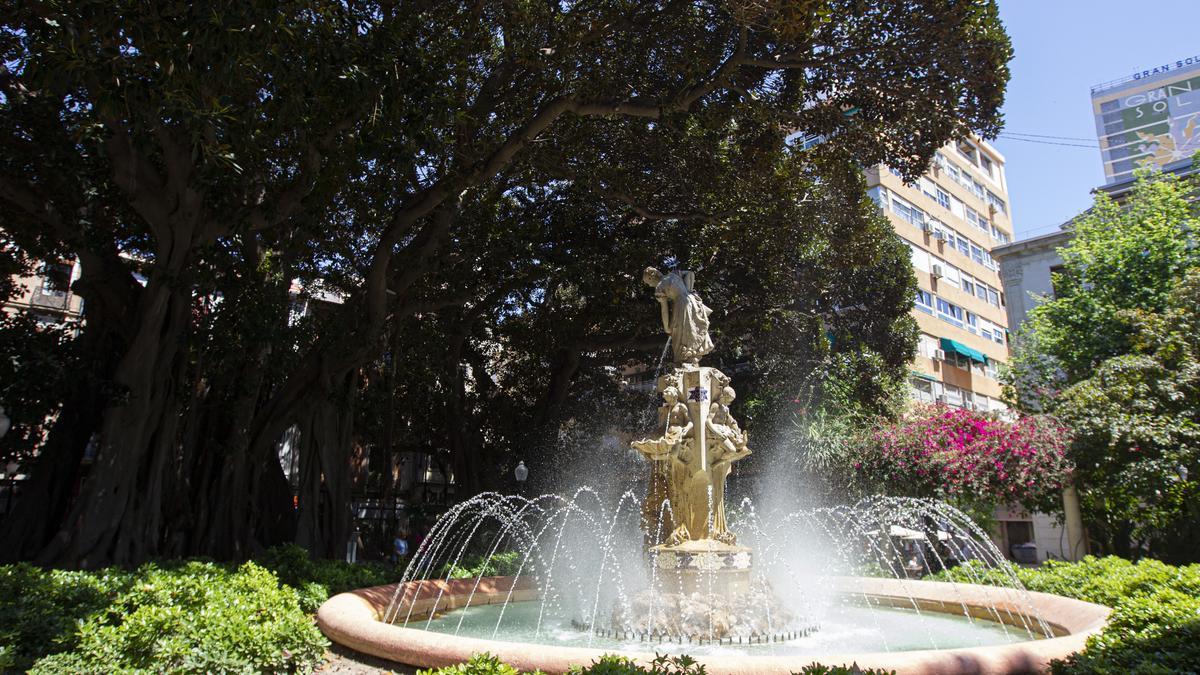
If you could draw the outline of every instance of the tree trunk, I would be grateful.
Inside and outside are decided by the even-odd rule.
[[[91,475],[85,479],[79,498],[58,533],[38,558],[41,563],[86,568],[112,564],[135,564],[159,553],[159,545],[164,468],[174,458],[178,413],[176,402],[176,379],[182,372],[181,347],[188,333],[191,302],[191,284],[176,276],[156,270],[138,304],[135,336],[113,374],[116,385],[123,388],[124,400],[115,401],[104,411],[100,437],[100,449]]]
[[[327,396],[315,401],[308,410],[301,428],[300,483],[295,542],[319,557],[342,557],[350,537],[352,521],[350,493],[350,466],[354,408],[357,387],[352,376],[347,376],[339,389],[347,394],[344,404]]]
[[[83,468],[81,463],[92,434],[100,429],[107,385],[127,344],[124,328],[126,305],[140,289],[123,269],[115,254],[106,257],[86,250],[79,256],[84,273],[72,289],[84,298],[84,321],[77,344],[81,367],[72,379],[71,388],[29,474],[29,478],[11,512],[0,524],[0,541],[15,543],[0,549],[0,561],[31,560],[39,554],[60,528],[76,497]]]

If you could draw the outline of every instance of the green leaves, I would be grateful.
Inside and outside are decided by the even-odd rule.
[[[147,565],[131,572],[113,568],[92,572],[43,570],[26,565],[0,567],[0,644],[13,665],[40,673],[144,671],[188,673],[221,672],[307,672],[318,662],[327,643],[300,604],[295,590],[279,584],[274,574],[249,562],[235,569],[206,562],[189,562],[163,566]]]
[[[1200,336],[1200,249],[1195,244],[1200,220],[1190,199],[1196,180],[1142,172],[1126,201],[1119,205],[1101,194],[1094,208],[1073,222],[1074,239],[1059,251],[1065,266],[1054,277],[1055,295],[1035,308],[1017,341],[1006,380],[1023,408],[1051,410],[1076,432],[1070,454],[1076,466],[1082,505],[1092,533],[1111,551],[1125,552],[1134,544],[1171,559],[1194,560],[1194,534],[1200,526],[1200,511],[1192,505],[1200,485]]]
[[[939,573],[931,578],[967,583],[1010,585],[1013,572],[1028,590],[1070,597],[1111,607],[1115,609],[1101,633],[1090,638],[1084,651],[1052,666],[1056,675],[1112,674],[1134,673],[1162,675],[1191,671],[1200,660],[1200,564],[1176,567],[1148,558],[1135,563],[1113,556],[1101,558],[1088,556],[1076,563],[1049,560],[1037,569],[1012,566],[1009,570],[987,569],[973,562]]]

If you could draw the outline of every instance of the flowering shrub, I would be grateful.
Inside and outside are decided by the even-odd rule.
[[[1071,466],[1065,456],[1068,440],[1068,431],[1047,417],[1025,416],[1010,422],[991,415],[943,406],[919,406],[898,422],[877,428],[866,440],[854,469],[868,481],[881,483],[889,492],[911,496],[941,498],[950,501],[1017,503],[1033,508],[1053,502],[1069,476]]]

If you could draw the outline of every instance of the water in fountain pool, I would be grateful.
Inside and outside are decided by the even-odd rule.
[[[585,487],[570,496],[544,495],[532,499],[486,492],[456,506],[440,519],[406,569],[403,581],[461,578],[467,560],[485,562],[478,577],[498,574],[486,565],[500,552],[516,552],[515,561],[500,574],[530,581],[539,599],[516,602],[515,590],[500,598],[485,596],[481,577],[468,582],[465,602],[456,598],[453,605],[442,586],[394,598],[384,618],[397,625],[510,641],[631,650],[648,639],[657,650],[704,654],[714,650],[748,649],[771,653],[803,653],[944,648],[1027,640],[1051,634],[991,540],[968,517],[947,504],[929,500],[875,497],[852,506],[760,513],[748,499],[731,514],[731,527],[740,533],[739,542],[753,551],[753,582],[769,588],[786,612],[764,610],[754,630],[714,632],[712,619],[678,624],[663,637],[644,635],[661,629],[663,613],[677,613],[678,601],[671,601],[670,576],[643,547],[640,499],[628,491],[613,506]],[[1006,571],[1011,579],[1000,600],[980,611],[954,588],[936,612],[903,594],[913,569],[935,569],[970,558]],[[840,583],[846,576],[891,576],[900,592],[885,602]],[[726,568],[700,570],[701,589],[720,596]],[[809,636],[747,647],[746,641],[785,638],[802,630]],[[642,638],[612,639],[611,634],[642,633]],[[727,644],[699,644],[716,640]]]

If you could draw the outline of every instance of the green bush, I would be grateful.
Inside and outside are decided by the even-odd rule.
[[[319,662],[328,643],[302,608],[296,590],[279,584],[274,574],[250,562],[235,569],[205,561],[143,566],[135,571],[64,572],[21,565],[0,567],[0,656],[8,668],[27,669],[35,673],[102,673],[137,670],[157,672],[308,672]]]
[[[78,639],[77,624],[103,611],[132,583],[133,574],[120,570],[104,570],[97,572],[45,570],[26,564],[0,566],[0,669],[27,670],[38,659],[54,652],[73,649]]]
[[[520,670],[502,662],[495,656],[489,653],[480,653],[472,656],[468,662],[436,669],[418,670],[416,675],[520,675]]]
[[[1010,568],[1029,590],[1051,593],[1114,607],[1114,612],[1101,634],[1090,637],[1084,651],[1065,661],[1055,662],[1053,670],[1057,674],[1110,673],[1142,673],[1146,675],[1196,671],[1200,663],[1200,564],[1176,567],[1146,558],[1136,563],[1116,557],[1097,558],[1089,556],[1076,563],[1051,561],[1038,568]],[[1008,582],[1003,571],[970,563],[931,577],[948,581],[999,584]]]
[[[473,578],[480,576],[511,576],[517,574],[523,559],[522,553],[515,551],[495,553],[489,560],[484,556],[474,556],[466,558],[453,567],[450,562],[443,563],[434,578],[444,578],[448,576],[452,579]]]
[[[313,560],[306,550],[296,545],[284,545],[268,549],[255,558],[255,562],[274,572],[282,583],[297,589],[300,595],[301,607],[311,614],[330,596],[351,590],[397,582],[401,578],[403,570],[387,563],[369,562],[351,564],[337,560]]]

